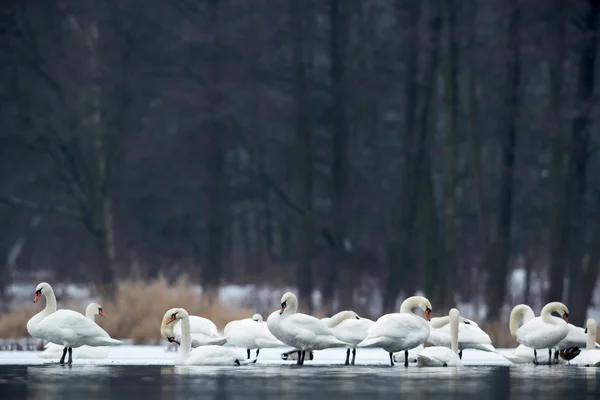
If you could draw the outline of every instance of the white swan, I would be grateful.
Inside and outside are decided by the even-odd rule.
[[[374,323],[370,327],[368,331],[368,336],[356,347],[380,347],[389,353],[390,365],[394,365],[393,352],[405,351],[405,366],[408,366],[408,350],[422,344],[428,339],[430,332],[429,322],[412,312],[412,308],[420,307],[425,313],[427,320],[431,319],[431,304],[427,298],[420,296],[413,296],[405,299],[400,308],[400,312],[383,315]]]
[[[558,363],[558,359],[559,353],[562,353],[564,359],[565,353],[569,354],[576,354],[579,349],[586,347],[588,339],[588,335],[586,333],[587,329],[581,328],[569,323],[568,324],[568,335],[554,347],[555,352],[554,355],[554,362]],[[594,348],[600,348],[600,345],[594,341]],[[573,355],[567,356],[567,360],[573,358]]]
[[[181,320],[181,342],[175,360],[175,365],[238,365],[256,362],[256,359],[245,360],[244,357],[232,348],[215,345],[210,345],[200,346],[191,351],[191,343],[190,320],[189,315],[185,309],[181,308],[172,308],[165,313],[161,325],[161,336],[165,337],[169,342],[176,342],[175,335],[171,324],[176,321]]]
[[[322,319],[331,330],[336,338],[351,345],[347,350],[346,355],[345,365],[355,365],[356,347],[359,343],[367,337],[368,329],[374,322],[369,319],[359,317],[354,311],[341,311],[329,318],[324,318]],[[352,349],[352,360],[350,363],[349,358]]]
[[[459,331],[458,340],[459,358],[462,358],[462,350],[467,348],[490,352],[496,352],[489,335],[480,328],[475,322],[463,317],[459,317]],[[451,329],[449,315],[442,317],[431,318],[430,322],[431,330],[429,337],[427,341],[435,346],[451,347]]]
[[[46,305],[44,309],[32,317],[27,323],[27,331],[31,336],[36,338],[40,338],[37,334],[37,327],[40,322],[46,317],[53,313],[57,310],[57,304],[55,295],[53,289],[47,282],[43,282],[37,285],[33,302],[35,303],[39,300],[41,296],[44,296],[46,300]]]
[[[83,315],[74,311],[66,309],[60,309],[47,316],[37,324],[36,336],[50,342],[64,346],[62,357],[59,362],[64,365],[65,356],[68,350],[69,356],[68,363],[72,365],[72,348],[78,348],[84,345],[93,346],[102,346],[119,345],[124,342],[111,338],[108,333],[93,321],[87,318]]]
[[[582,353],[574,359],[573,358],[572,363],[577,365],[586,367],[590,366],[595,367],[600,367],[600,350],[596,349],[596,333],[597,325],[595,319],[589,318],[586,323],[586,337],[587,335],[586,351]]]
[[[297,297],[293,294],[288,292],[281,297],[281,309],[274,312],[268,317],[267,322],[268,328],[275,337],[284,343],[297,349],[303,351],[296,364],[302,365],[307,351],[320,350],[335,347],[347,347],[351,345],[337,339],[329,327],[322,321],[314,317],[300,313],[296,313],[298,305]]]
[[[222,345],[228,342],[228,338],[220,335],[216,326],[210,319],[191,315],[189,318],[191,338],[191,344],[192,348],[208,345]],[[181,341],[181,321],[177,320],[173,327],[173,331],[177,339]]]
[[[548,363],[551,364],[551,349],[567,336],[568,332],[568,308],[563,304],[559,302],[551,302],[544,306],[541,313],[541,317],[535,318],[527,322],[515,331],[517,323],[511,319],[510,324],[511,333],[517,340],[521,344],[534,349],[534,364],[538,365],[537,354],[537,349],[543,349],[547,348],[549,352],[549,358]],[[563,319],[551,316],[551,312],[556,312],[563,316]]]
[[[519,318],[523,316],[523,324],[524,324],[536,318],[533,311],[527,304],[517,304],[511,311],[509,322],[509,327],[511,334],[517,331],[519,327]],[[534,358],[534,352],[532,348],[519,344],[518,346],[512,353],[503,355],[506,359],[516,364],[529,363],[533,362]]]
[[[232,345],[247,349],[247,358],[250,358],[251,349],[256,349],[256,357],[258,357],[260,349],[265,348],[272,348],[285,346],[283,342],[274,337],[263,320],[263,317],[259,314],[255,314],[250,318],[232,321],[227,324],[224,329],[224,334],[228,339],[228,343]]]
[[[74,357],[76,359],[96,359],[107,358],[109,353],[109,348],[105,346],[95,347],[84,345],[79,348]],[[60,357],[63,351],[63,346],[54,343],[48,342],[45,347],[45,350],[39,354],[39,357],[44,358],[55,358]],[[95,315],[105,316],[102,307],[96,303],[90,303],[87,307],[85,313],[85,317],[95,322]]]
[[[449,320],[451,339],[450,348],[442,346],[436,346],[424,348],[417,356],[417,362],[418,366],[423,367],[427,366],[431,367],[444,366],[462,366],[462,362],[458,354],[459,344],[459,312],[456,308],[452,308],[449,313]]]

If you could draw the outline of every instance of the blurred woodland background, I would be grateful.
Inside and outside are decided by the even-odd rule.
[[[600,174],[598,85],[600,0],[102,0],[6,0],[0,8],[0,293],[8,305],[10,285],[25,281],[33,290],[39,281],[88,284],[106,299],[112,297],[121,281],[147,281],[161,277],[173,282],[184,275],[210,295],[227,283],[296,288],[304,311],[366,310],[365,297],[377,293],[383,311],[395,310],[397,301],[418,291],[429,297],[438,312],[459,302],[477,305],[489,321],[507,318],[510,307],[520,301],[539,306],[545,301],[561,300],[570,307],[572,323],[582,324],[594,297],[600,258]],[[511,298],[511,274],[519,270],[524,281],[517,297]]]

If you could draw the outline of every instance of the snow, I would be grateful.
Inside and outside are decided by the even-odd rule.
[[[116,347],[111,347],[108,358],[92,360],[88,359],[74,359],[73,365],[115,365],[132,366],[155,365],[174,365],[175,352],[166,350],[165,346],[124,345]],[[50,360],[39,357],[40,352],[32,351],[0,351],[0,365],[44,365],[58,362],[58,357],[54,360]],[[463,351],[463,362],[465,366],[508,366],[512,364],[500,354],[467,349]],[[356,364],[368,366],[389,366],[389,356],[384,350],[373,348],[357,349]],[[305,361],[305,365],[344,365],[346,350],[339,348],[315,351],[314,361]],[[296,361],[283,361],[280,354],[291,349],[288,347],[261,349],[257,364],[270,365],[292,365]],[[514,349],[500,349],[499,353],[510,352]],[[245,349],[239,349],[240,355],[245,355]],[[77,349],[73,349],[73,354],[76,355]],[[256,353],[253,349],[252,356]]]

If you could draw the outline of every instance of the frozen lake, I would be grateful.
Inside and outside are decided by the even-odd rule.
[[[325,398],[329,400],[350,399],[408,398],[412,400],[429,399],[464,399],[468,396],[477,396],[478,400],[487,399],[531,398],[535,399],[596,398],[600,395],[600,369],[560,365],[554,366],[511,366],[501,355],[467,350],[462,357],[466,366],[459,368],[420,368],[415,365],[391,367],[387,365],[387,354],[381,349],[361,349],[357,354],[357,366],[344,366],[344,349],[337,349],[315,352],[315,360],[306,362],[302,367],[295,366],[293,362],[280,360],[280,353],[287,349],[270,349],[261,351],[258,364],[238,367],[197,366],[193,367],[173,367],[174,352],[166,352],[163,346],[123,346],[112,348],[108,358],[103,360],[75,359],[72,367],[49,364],[50,360],[39,358],[37,352],[0,352],[0,391],[3,399],[119,399],[125,396],[130,400],[207,398],[256,400],[268,399]]]

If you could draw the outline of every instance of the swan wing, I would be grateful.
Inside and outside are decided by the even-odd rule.
[[[419,367],[436,366],[457,366],[462,365],[462,362],[457,354],[448,348],[439,346],[438,346],[424,348],[417,356],[417,364]]]
[[[568,335],[568,328],[566,323],[561,319],[554,317],[550,317],[555,319],[557,323],[548,323],[543,320],[542,317],[537,317],[522,325],[517,331],[517,341],[522,344],[535,349],[553,347]]]
[[[209,345],[196,348],[191,352],[185,362],[186,364],[193,365],[239,365],[246,362],[245,356],[234,349],[220,346],[211,346]]]
[[[578,327],[572,324],[568,324],[568,332],[566,337],[559,342],[556,346],[557,349],[562,350],[573,347],[585,348],[587,343],[587,335],[584,328]]]

